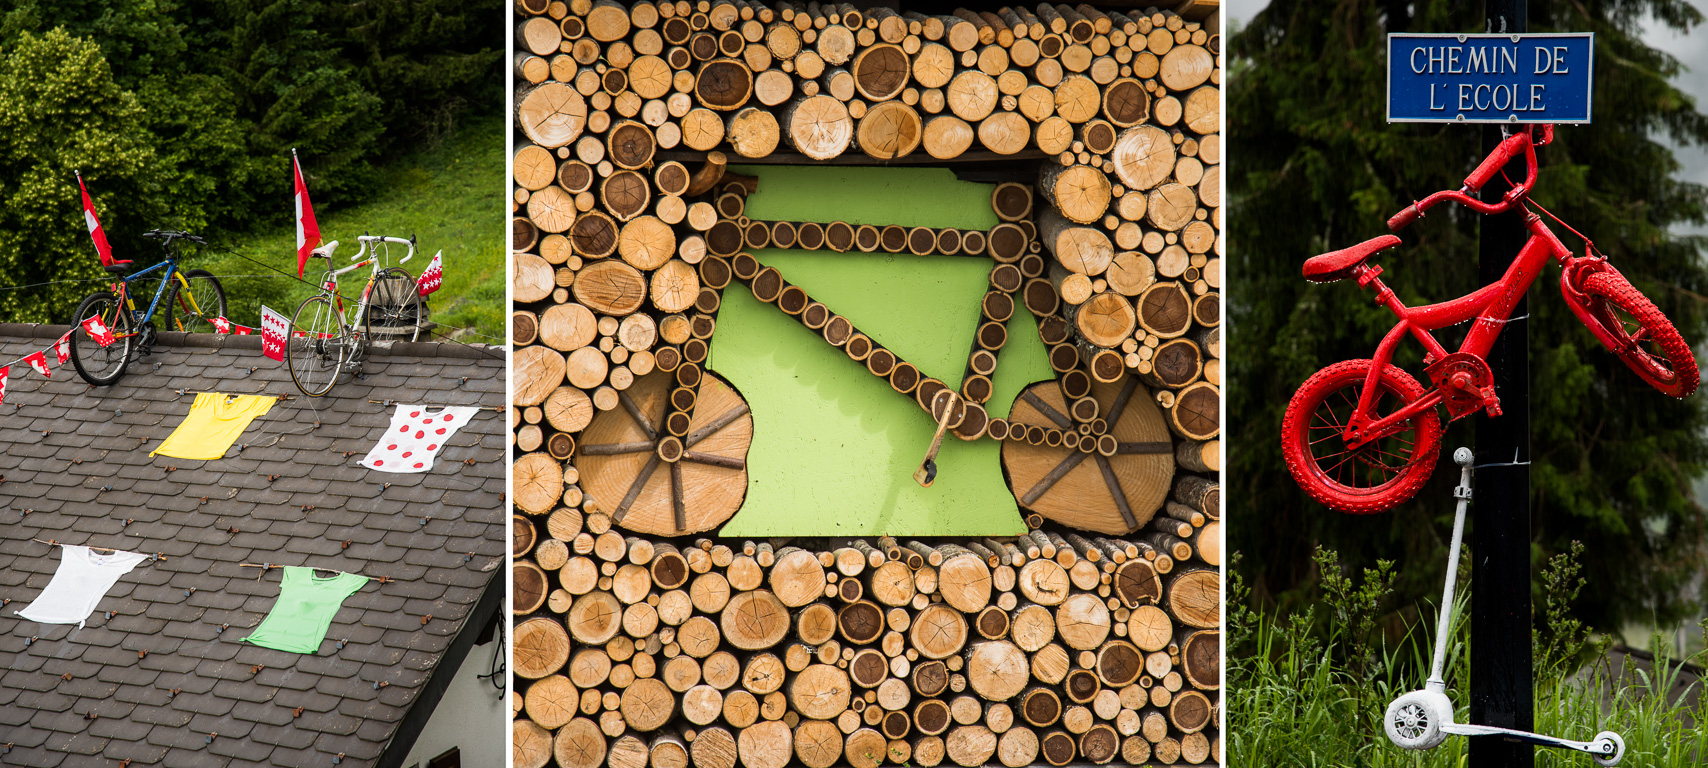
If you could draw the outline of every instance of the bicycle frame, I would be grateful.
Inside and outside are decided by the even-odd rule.
[[[407,262],[415,254],[415,243],[410,239],[366,235],[357,237],[361,247],[351,259],[354,263],[346,267],[334,270],[330,268],[331,261],[330,250],[325,254],[330,270],[325,274],[321,287],[322,292],[328,295],[336,310],[340,327],[346,332],[360,333],[347,321],[343,298],[337,288],[338,277],[365,267],[371,268],[369,277],[355,306],[357,319],[364,316],[371,291],[379,273],[384,267],[383,258],[379,253],[380,244],[394,243],[408,246],[408,252],[397,264]]]
[[[1584,275],[1597,270],[1606,260],[1593,256],[1574,257],[1534,211],[1526,210],[1524,224],[1530,235],[1504,275],[1497,281],[1454,300],[1417,307],[1406,307],[1379,278],[1381,267],[1362,263],[1352,271],[1360,287],[1374,290],[1377,301],[1400,319],[1378,345],[1355,411],[1351,414],[1343,436],[1352,450],[1404,430],[1407,421],[1449,400],[1449,388],[1468,394],[1473,404],[1446,402],[1454,419],[1487,407],[1493,416],[1500,413],[1492,388],[1475,380],[1479,377],[1462,369],[1468,364],[1488,371],[1484,360],[1516,306],[1551,258],[1562,265],[1561,292],[1574,314],[1611,350],[1623,346],[1592,319],[1584,297],[1577,289]],[[1526,133],[1510,138],[1468,178],[1465,189],[1436,193],[1398,213],[1389,223],[1392,230],[1404,227],[1436,203],[1452,201],[1484,214],[1501,213],[1523,203],[1536,181],[1535,145]],[[1369,415],[1380,393],[1378,382],[1399,343],[1410,335],[1427,351],[1424,360],[1434,385],[1424,396],[1378,420]],[[1529,165],[1525,183],[1514,186],[1498,203],[1487,203],[1468,196],[1465,190],[1484,185],[1518,150],[1526,153]],[[1456,353],[1449,353],[1431,332],[1475,319]],[[1449,361],[1461,364],[1459,371],[1447,371]]]
[[[115,293],[122,297],[127,309],[132,315],[133,322],[140,326],[151,321],[171,281],[176,278],[182,290],[179,295],[184,297],[190,304],[190,309],[199,315],[201,311],[196,304],[187,281],[183,276],[183,271],[178,269],[175,258],[170,257],[144,269],[122,276],[112,286]],[[146,311],[138,315],[134,297],[129,290],[130,283],[136,279],[161,269],[166,269]],[[121,338],[141,332],[134,332],[116,334]]]

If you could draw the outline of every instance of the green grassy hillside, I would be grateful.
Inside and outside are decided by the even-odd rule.
[[[359,247],[357,236],[368,234],[418,238],[418,254],[402,267],[418,277],[438,249],[444,252],[445,277],[441,288],[426,299],[439,336],[472,343],[503,343],[505,288],[504,133],[502,116],[472,117],[441,142],[398,157],[377,169],[367,180],[381,191],[367,203],[316,214],[323,239],[340,241],[335,257],[337,266],[346,266]],[[210,247],[207,256],[191,260],[186,266],[211,270],[225,287],[232,321],[258,327],[262,303],[288,316],[314,291],[296,280],[294,222],[290,227],[259,230]],[[340,287],[347,298],[358,295],[365,270],[346,275]],[[388,260],[393,266],[407,251],[393,246]],[[280,196],[279,205],[289,205],[289,197]]]

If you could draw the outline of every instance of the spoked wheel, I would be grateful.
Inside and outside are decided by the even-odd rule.
[[[421,298],[415,278],[400,268],[388,268],[378,275],[371,290],[365,321],[364,334],[372,340],[416,341],[424,333],[422,328],[426,319],[426,308]]]
[[[1429,749],[1437,746],[1445,740],[1446,734],[1442,729],[1443,725],[1452,721],[1453,709],[1445,694],[1424,690],[1408,692],[1391,702],[1384,715],[1384,730],[1390,741],[1403,748],[1416,750]]]
[[[1090,395],[1096,402],[1107,432],[1073,436],[1070,442],[1011,437],[1002,443],[1001,460],[1012,493],[1021,506],[1057,522],[1110,535],[1127,535],[1147,523],[1166,499],[1175,469],[1174,442],[1155,400],[1134,376],[1125,376],[1115,382],[1093,384]],[[1024,430],[1037,439],[1050,429],[1071,428],[1070,409],[1056,380],[1032,384],[1017,397],[1009,412],[1010,430]],[[1097,450],[1100,441],[1109,452]]]
[[[580,474],[582,490],[612,516],[612,521],[630,531],[649,535],[674,536],[711,530],[729,520],[741,506],[747,486],[746,457],[753,438],[753,417],[743,396],[721,378],[706,372],[698,384],[692,416],[685,438],[670,437],[663,424],[676,381],[670,373],[658,371],[641,378],[620,395],[626,400],[621,407],[595,413],[575,451],[574,465]],[[517,495],[524,493],[518,473]],[[554,491],[562,494],[561,476]]]
[[[1609,267],[1585,277],[1582,291],[1592,299],[1587,306],[1590,315],[1617,344],[1607,346],[1645,381],[1664,394],[1679,398],[1686,397],[1698,387],[1699,369],[1690,347],[1656,306],[1636,289],[1620,274]]]
[[[213,332],[213,320],[226,316],[226,299],[222,286],[212,274],[204,270],[187,270],[183,275],[188,287],[187,292],[181,284],[174,283],[163,307],[163,328],[170,331],[193,332]]]
[[[138,340],[127,312],[123,310],[118,298],[112,292],[100,291],[85,297],[74,312],[71,340],[71,355],[74,366],[80,376],[89,383],[98,386],[111,384],[123,377]],[[82,325],[89,317],[98,317],[100,321],[117,339],[106,347],[101,347]]]
[[[1434,409],[1426,410],[1405,424],[1403,430],[1353,449],[1344,443],[1343,432],[1358,403],[1373,360],[1351,360],[1325,367],[1305,382],[1290,401],[1282,424],[1282,449],[1289,471],[1309,496],[1330,507],[1348,513],[1365,514],[1383,511],[1411,498],[1432,473],[1438,454],[1441,425]],[[1389,364],[1381,373],[1371,416],[1379,419],[1424,396],[1424,390],[1407,372]]]
[[[293,381],[304,394],[313,397],[324,395],[336,382],[353,350],[352,339],[343,333],[338,317],[329,300],[324,296],[314,296],[304,301],[293,316],[287,340],[286,357]]]

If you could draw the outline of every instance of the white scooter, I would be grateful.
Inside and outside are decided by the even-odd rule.
[[[1461,483],[1453,490],[1457,503],[1444,591],[1432,660],[1432,670],[1424,689],[1405,693],[1390,703],[1384,716],[1384,728],[1389,740],[1402,748],[1418,750],[1431,749],[1442,743],[1448,735],[1477,736],[1498,736],[1521,743],[1579,751],[1590,755],[1599,766],[1616,766],[1622,759],[1625,747],[1622,738],[1616,733],[1604,730],[1588,743],[1500,727],[1453,723],[1455,708],[1445,692],[1443,673],[1466,509],[1471,496],[1472,450],[1459,447],[1453,458],[1462,468]]]

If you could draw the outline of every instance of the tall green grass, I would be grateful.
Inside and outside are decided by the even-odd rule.
[[[426,298],[437,335],[471,343],[503,343],[505,330],[505,192],[504,117],[496,115],[470,118],[440,142],[394,158],[370,175],[370,183],[384,191],[360,205],[328,211],[317,218],[323,239],[341,241],[334,258],[337,266],[347,266],[359,247],[356,237],[367,234],[418,238],[418,253],[402,267],[418,277],[438,250],[443,249],[445,265],[443,287]],[[228,314],[234,322],[258,327],[262,303],[288,316],[315,290],[296,281],[294,220],[288,227],[261,229],[212,246],[204,257],[191,260],[186,267],[206,269],[218,276],[228,295]],[[347,297],[359,293],[365,270],[348,274],[339,288]],[[388,262],[395,266],[406,251],[393,245]],[[288,194],[279,195],[280,206],[290,205]]]
[[[1391,563],[1364,572],[1361,584],[1342,574],[1335,553],[1319,551],[1317,561],[1323,581],[1323,601],[1307,610],[1282,617],[1251,609],[1235,560],[1230,571],[1227,662],[1228,766],[1421,766],[1461,768],[1466,765],[1467,738],[1451,737],[1434,750],[1416,752],[1400,749],[1387,741],[1380,722],[1388,702],[1402,693],[1422,687],[1429,670],[1437,606],[1421,605],[1399,639],[1383,640],[1375,619],[1388,593]],[[1623,766],[1697,767],[1708,758],[1708,706],[1708,697],[1679,695],[1680,661],[1659,636],[1652,672],[1628,663],[1616,672],[1606,637],[1589,641],[1564,610],[1579,586],[1574,552],[1557,556],[1543,571],[1547,596],[1535,645],[1535,726],[1540,733],[1587,741],[1602,729],[1618,732],[1627,743]],[[1457,722],[1467,722],[1470,628],[1464,618],[1469,586],[1455,600],[1445,675]],[[1536,766],[1594,767],[1589,757],[1580,753],[1538,748]],[[1701,693],[1692,680],[1685,692]],[[1461,585],[1469,585],[1468,573],[1461,573]]]

